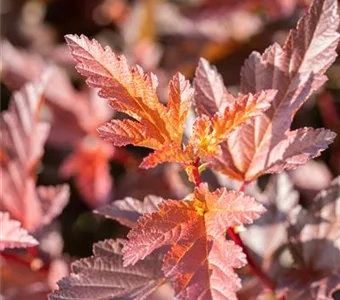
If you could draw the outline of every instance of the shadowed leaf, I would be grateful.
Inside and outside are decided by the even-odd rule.
[[[116,200],[110,204],[99,208],[94,211],[96,213],[115,220],[125,226],[132,228],[136,226],[138,218],[144,214],[153,212],[157,211],[157,206],[163,199],[160,197],[150,195],[145,197],[143,202],[139,200],[129,197],[125,198],[122,200]]]
[[[76,261],[71,265],[72,271],[71,275],[63,279],[58,282],[59,289],[48,296],[50,300],[77,300],[81,299],[85,300],[100,299],[123,299],[126,295],[139,300],[146,299],[150,295],[161,285],[166,282],[161,271],[161,258],[158,256],[151,256],[144,261],[129,267],[123,267],[121,250],[124,242],[123,240],[106,240],[94,244],[93,249],[94,256]]]

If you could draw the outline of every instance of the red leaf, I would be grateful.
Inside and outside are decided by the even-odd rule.
[[[290,277],[288,276],[280,278],[279,283],[279,287],[281,291],[285,291],[288,299],[298,300],[307,299],[333,299],[332,294],[340,289],[340,187],[340,176],[331,183],[330,187],[320,192],[316,197],[308,210],[302,208],[296,218],[292,218],[291,225],[288,230],[289,248],[296,263],[296,267]]]
[[[59,213],[66,203],[68,199],[68,190],[67,185],[60,189],[56,188],[53,193],[53,197],[47,199],[41,198],[35,186],[35,173],[43,152],[44,143],[48,134],[49,124],[40,121],[40,113],[42,106],[44,82],[35,85],[29,83],[20,91],[14,94],[9,106],[9,110],[1,113],[1,134],[3,141],[1,150],[5,157],[1,162],[2,191],[0,201],[1,209],[9,212],[11,216],[21,222],[23,226],[30,231],[33,231],[42,225],[48,222]]]
[[[165,283],[164,277],[161,271],[161,260],[159,256],[151,256],[146,260],[130,267],[123,267],[121,249],[124,241],[118,240],[107,240],[94,244],[93,250],[94,256],[76,261],[72,265],[72,274],[58,282],[59,289],[48,296],[50,300],[79,299],[123,299],[123,296],[129,296],[137,300],[147,299],[158,287]]]
[[[144,214],[153,212],[157,211],[157,206],[163,199],[160,197],[150,195],[145,197],[143,202],[133,198],[129,197],[125,198],[122,200],[116,200],[110,204],[99,208],[94,211],[96,213],[115,220],[125,226],[132,228],[136,226],[138,218]]]
[[[60,168],[61,174],[65,177],[69,177],[74,176],[77,187],[84,200],[90,207],[95,208],[107,202],[111,198],[112,188],[112,179],[110,174],[109,161],[114,155],[114,148],[109,144],[102,142],[99,138],[93,137],[87,137],[69,157],[64,160]]]
[[[254,189],[248,192],[265,206],[266,212],[257,220],[254,223],[247,227],[245,231],[240,233],[241,237],[244,242],[252,251],[255,255],[253,257],[259,264],[266,274],[274,280],[283,275],[282,266],[278,255],[279,249],[287,243],[287,227],[289,224],[289,219],[293,211],[298,207],[299,195],[290,179],[288,174],[284,173],[272,176],[269,181],[264,192],[260,193],[259,189]]]
[[[335,59],[339,36],[337,32],[339,21],[337,9],[337,0],[316,0],[309,11],[300,21],[296,30],[291,31],[287,40],[283,47],[276,44],[267,49],[262,56],[258,53],[254,52],[246,62],[241,73],[241,91],[254,93],[267,89],[276,89],[278,92],[271,104],[270,108],[262,115],[257,117],[241,128],[236,129],[222,146],[223,153],[220,158],[210,160],[211,166],[233,178],[244,181],[250,181],[265,173],[282,171],[286,169],[294,169],[316,156],[330,144],[335,136],[333,132],[320,130],[316,131],[309,129],[293,132],[289,132],[292,120],[296,112],[311,94],[321,86],[326,80],[324,73]],[[205,64],[201,64],[196,73],[197,77],[195,86],[201,86],[196,91],[195,99],[201,113],[205,111],[211,113],[221,107],[221,101],[228,103],[233,100],[221,86],[221,80],[216,81],[220,88],[209,89],[205,87],[212,83],[212,78],[219,76]],[[319,142],[315,145],[311,145],[300,151],[298,149],[306,140],[308,144],[315,139]]]
[[[8,213],[0,212],[1,233],[0,238],[0,250],[4,250],[6,248],[19,248],[35,246],[39,243],[35,238],[28,234],[26,230],[22,228],[20,222],[10,219]]]
[[[340,177],[337,177],[328,188],[322,191],[317,195],[312,204],[307,210],[302,209],[296,218],[292,222],[292,226],[289,228],[288,235],[292,248],[294,248],[293,254],[297,261],[303,264],[303,267],[318,271],[325,270],[331,270],[334,272],[340,272],[340,210]],[[315,240],[323,241],[323,243],[314,243]]]
[[[167,277],[174,278],[176,295],[180,299],[197,299],[200,294],[203,299],[236,299],[235,291],[240,288],[240,281],[232,269],[245,265],[245,257],[240,248],[230,241],[225,241],[226,228],[246,223],[250,223],[264,211],[263,207],[252,198],[223,188],[210,193],[206,184],[201,184],[186,201],[165,200],[158,205],[159,211],[154,213],[145,215],[139,219],[138,226],[132,229],[128,235],[129,241],[124,247],[124,265],[135,264],[138,260],[143,259],[156,249],[165,246],[172,246],[164,258],[163,269]]]
[[[113,121],[99,130],[104,137],[119,146],[129,144],[139,145],[158,150],[163,144],[170,143],[180,144],[184,130],[183,126],[191,101],[192,91],[189,82],[178,72],[170,83],[169,106],[165,107],[159,100],[156,94],[157,79],[154,74],[145,74],[140,66],[136,65],[130,68],[124,56],[116,56],[109,47],[102,47],[96,40],[90,40],[84,36],[67,35],[66,39],[72,54],[77,63],[77,70],[89,79],[85,80],[90,87],[100,88],[99,95],[109,100],[112,107],[118,111],[125,113],[136,120]]]
[[[83,75],[88,77],[87,82],[90,87],[100,88],[99,95],[109,100],[113,108],[130,116],[133,119],[114,120],[99,128],[100,136],[118,146],[133,145],[147,147],[156,151],[144,160],[141,166],[145,168],[149,168],[166,161],[181,162],[186,166],[191,164],[200,156],[212,155],[219,152],[219,144],[224,141],[231,132],[269,107],[269,102],[274,96],[274,91],[262,91],[256,94],[240,95],[235,102],[210,118],[206,117],[201,117],[195,122],[192,136],[186,146],[181,145],[184,131],[184,125],[190,106],[193,91],[188,81],[178,72],[169,83],[169,92],[168,105],[164,106],[159,100],[156,94],[157,79],[154,74],[144,74],[143,70],[137,65],[129,67],[124,56],[118,56],[108,47],[103,47],[95,40],[90,40],[84,36],[67,35],[66,39],[72,54],[77,63],[77,70]]]

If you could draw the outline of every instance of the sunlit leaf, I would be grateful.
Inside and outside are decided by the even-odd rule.
[[[218,158],[212,157],[209,161],[211,166],[233,178],[244,181],[250,181],[265,173],[279,172],[288,169],[294,169],[316,156],[330,144],[335,137],[334,133],[328,130],[306,128],[291,132],[290,128],[292,120],[296,112],[312,93],[320,87],[327,79],[324,73],[334,60],[339,39],[338,29],[339,19],[336,0],[316,0],[308,12],[299,22],[296,30],[291,31],[283,47],[275,44],[267,49],[262,56],[258,52],[253,52],[241,70],[241,93],[254,93],[268,89],[276,89],[277,93],[269,108],[264,114],[253,119],[247,124],[231,133],[228,139],[222,146],[222,153]],[[200,86],[196,90],[195,101],[200,113],[208,112],[210,115],[222,107],[235,100],[227,94],[221,85],[220,78],[216,81],[220,88],[209,88],[214,77],[219,78],[213,69],[209,68],[206,63],[201,63],[196,73],[197,77],[195,86]],[[315,140],[315,144],[311,142]]]
[[[8,213],[0,212],[1,233],[0,236],[0,250],[4,250],[6,248],[19,248],[35,246],[39,243],[33,236],[29,235],[27,231],[21,227],[20,222],[14,220],[10,218]]]
[[[165,256],[163,266],[166,277],[174,278],[174,286],[176,294],[179,299],[195,299],[202,295],[202,299],[236,299],[235,291],[240,288],[240,281],[233,269],[241,267],[245,264],[245,256],[240,248],[231,241],[225,241],[226,228],[246,223],[250,223],[264,211],[263,207],[252,198],[233,191],[228,191],[223,188],[210,193],[206,184],[201,184],[193,194],[189,195],[187,200],[164,200],[158,206],[158,211],[154,213],[145,215],[139,219],[138,226],[133,228],[128,235],[129,241],[124,247],[124,265],[135,264],[138,260],[143,259],[155,250],[163,246],[170,246],[170,249]]]

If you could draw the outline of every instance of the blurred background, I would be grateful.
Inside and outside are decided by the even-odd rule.
[[[83,34],[111,47],[115,52],[124,54],[130,62],[140,64],[146,72],[155,72],[159,79],[159,95],[161,100],[166,101],[168,80],[178,71],[192,79],[199,58],[204,57],[214,64],[222,75],[226,86],[237,94],[240,70],[245,60],[253,50],[261,52],[275,42],[283,44],[290,28],[295,28],[296,22],[311,2],[307,0],[129,0],[1,0],[1,110],[6,110],[12,92],[19,89],[26,82],[38,80],[44,70],[53,66],[53,74],[46,91],[46,107],[43,111],[43,117],[52,123],[52,127],[38,175],[38,183],[46,185],[66,182],[71,185],[71,196],[68,204],[49,230],[55,233],[49,241],[53,244],[59,243],[59,252],[71,259],[92,255],[92,243],[110,237],[124,237],[128,230],[114,222],[92,214],[93,209],[112,200],[130,196],[140,199],[150,193],[172,198],[182,197],[188,193],[191,187],[177,165],[166,164],[148,171],[138,169],[138,165],[147,150],[134,147],[119,149],[101,141],[96,134],[96,128],[112,118],[120,116],[111,111],[105,100],[99,98],[94,91],[87,88],[82,77],[76,73],[73,61],[65,44],[64,34]],[[339,58],[328,72],[329,80],[324,88],[311,98],[297,114],[292,127],[326,127],[338,133],[338,137],[334,143],[320,158],[292,175],[295,186],[301,191],[301,201],[309,199],[330,182],[333,177],[340,174],[340,69]],[[212,186],[219,186],[222,180],[209,172],[205,175]]]

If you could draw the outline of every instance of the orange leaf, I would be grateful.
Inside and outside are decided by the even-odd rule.
[[[246,196],[239,192],[227,191],[224,187],[211,193],[206,184],[201,184],[185,201],[171,200],[165,200],[158,205],[159,210],[155,213],[143,215],[139,220],[138,226],[133,228],[128,235],[129,241],[124,247],[124,265],[134,264],[139,260],[144,258],[158,248],[165,246],[171,247],[164,258],[163,269],[167,277],[174,280],[174,287],[178,299],[198,299],[200,295],[204,295],[204,299],[236,299],[236,290],[240,288],[240,280],[232,269],[242,267],[245,263],[245,256],[240,248],[231,241],[225,241],[226,228],[246,223],[250,223],[259,217],[264,210],[263,206],[250,197]]]
[[[188,81],[178,72],[170,83],[169,101],[167,107],[160,102],[156,93],[156,88],[158,84],[157,78],[153,73],[145,74],[140,66],[136,65],[129,68],[125,56],[116,56],[108,46],[104,48],[95,40],[89,40],[86,36],[67,35],[66,40],[77,63],[77,70],[83,75],[88,77],[87,82],[90,87],[100,88],[99,95],[104,98],[110,100],[110,104],[114,109],[130,116],[134,120],[114,120],[99,129],[100,134],[115,145],[119,146],[130,144],[147,147],[153,149],[159,149],[168,144],[174,144],[180,146],[184,130],[184,122],[190,106],[193,91]]]
[[[242,127],[235,130],[221,146],[222,150],[219,157],[209,157],[210,166],[237,180],[251,181],[263,174],[268,173],[294,169],[302,165],[328,147],[335,137],[334,133],[328,130],[301,129],[291,132],[290,128],[294,115],[312,93],[320,87],[326,80],[325,72],[335,59],[339,38],[338,28],[339,20],[337,1],[331,0],[315,0],[308,12],[299,22],[296,30],[291,31],[283,47],[277,44],[271,45],[261,56],[258,52],[253,52],[243,66],[241,73],[241,92],[248,93],[257,93],[267,89],[274,89],[278,91],[268,110],[263,114],[255,118]],[[195,102],[200,115],[207,113],[210,117],[227,105],[236,101],[226,93],[221,79],[217,72],[205,62],[201,62],[196,72],[195,87]]]
[[[82,143],[78,145],[77,149],[64,160],[59,170],[62,175],[67,178],[68,177],[75,176],[75,182],[78,188],[78,190],[86,202],[90,207],[95,208],[107,202],[112,196],[112,179],[110,173],[109,160],[114,156],[115,150],[113,146],[96,137],[88,136]]]
[[[116,146],[124,146],[129,144],[151,148],[156,151],[146,158],[140,166],[149,168],[166,161],[179,162],[188,166],[200,156],[210,155],[219,153],[219,144],[225,140],[232,131],[269,107],[269,103],[274,96],[274,91],[265,91],[254,94],[241,95],[232,103],[211,117],[203,116],[196,120],[193,130],[193,134],[186,146],[182,144],[184,125],[191,103],[193,91],[189,83],[180,72],[176,74],[170,82],[168,103],[165,107],[159,100],[156,94],[157,79],[154,74],[144,74],[143,70],[137,65],[130,68],[124,56],[116,56],[109,47],[103,48],[96,40],[90,40],[84,36],[68,35],[66,38],[72,54],[77,62],[77,69],[83,75],[88,77],[87,82],[90,87],[99,88],[99,95],[109,100],[113,108],[130,116],[133,119],[114,120],[99,128],[100,135],[106,140],[111,142]]]

